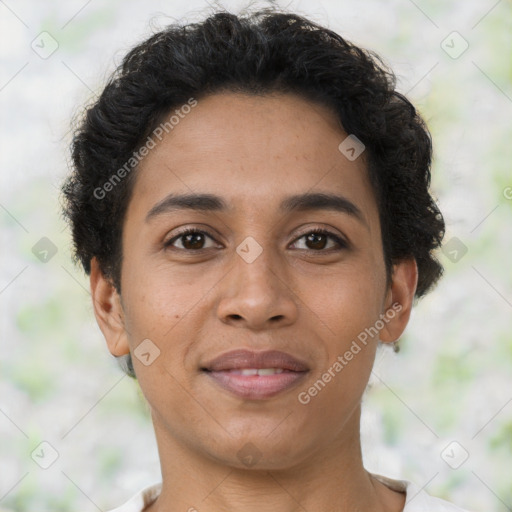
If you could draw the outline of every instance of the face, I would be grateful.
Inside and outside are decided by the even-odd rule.
[[[258,468],[287,468],[348,442],[358,429],[359,404],[370,374],[378,340],[394,341],[406,326],[416,281],[414,262],[396,265],[391,286],[387,286],[377,205],[367,175],[364,155],[350,160],[337,148],[346,137],[330,110],[292,95],[251,96],[224,92],[204,98],[146,156],[139,167],[123,228],[123,256],[120,300],[102,278],[94,263],[91,279],[97,317],[113,355],[131,352],[138,381],[151,409],[156,430],[188,449],[230,466],[243,466],[245,454],[259,457]],[[111,320],[117,312],[120,322]]]

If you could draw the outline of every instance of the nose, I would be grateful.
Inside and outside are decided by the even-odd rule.
[[[292,289],[288,273],[270,257],[270,249],[264,249],[260,255],[253,261],[249,262],[235,253],[233,259],[234,268],[227,275],[219,289],[221,294],[217,309],[218,318],[223,322],[235,326],[248,328],[252,330],[264,330],[287,326],[296,322],[298,314],[297,298]]]

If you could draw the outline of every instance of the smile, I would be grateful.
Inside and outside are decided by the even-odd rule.
[[[222,354],[205,364],[201,369],[216,385],[239,397],[246,399],[264,399],[272,397],[293,387],[309,372],[309,367],[303,360],[288,353],[274,350],[260,352],[256,352],[244,349],[239,349]]]
[[[237,396],[246,399],[258,400],[269,398],[287,390],[295,385],[298,381],[303,379],[307,371],[292,371],[279,368],[263,368],[259,369],[251,368],[239,369],[216,371],[205,371],[206,375],[210,377],[215,384]]]
[[[248,368],[246,369],[237,369],[229,370],[229,373],[235,374],[239,374],[244,376],[263,375],[272,375],[284,372],[283,368],[264,368],[260,369],[252,368]]]

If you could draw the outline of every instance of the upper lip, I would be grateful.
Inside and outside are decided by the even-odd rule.
[[[206,363],[201,369],[209,371],[222,371],[226,370],[250,368],[254,369],[277,368],[298,372],[310,370],[307,364],[299,359],[285,352],[275,350],[256,352],[245,349],[240,349],[224,353]]]

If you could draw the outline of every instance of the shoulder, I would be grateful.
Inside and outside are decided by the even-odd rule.
[[[106,512],[143,512],[144,509],[156,500],[161,491],[162,483],[160,482],[147,487],[141,490],[134,495],[126,502],[121,506]]]
[[[468,511],[446,501],[429,495],[421,488],[414,483],[406,480],[396,480],[380,475],[372,475],[390,488],[406,493],[406,503],[403,512],[468,512]],[[162,483],[157,483],[143,489],[133,496],[121,506],[111,510],[108,512],[142,512],[149,505],[154,502],[161,492]]]
[[[468,512],[468,511],[439,498],[431,496],[416,484],[406,480],[396,480],[380,475],[372,475],[391,489],[406,493],[406,501],[403,512]]]
[[[439,498],[431,496],[418,486],[411,482],[407,482],[407,491],[406,504],[403,512],[459,512],[468,512],[468,511]]]

